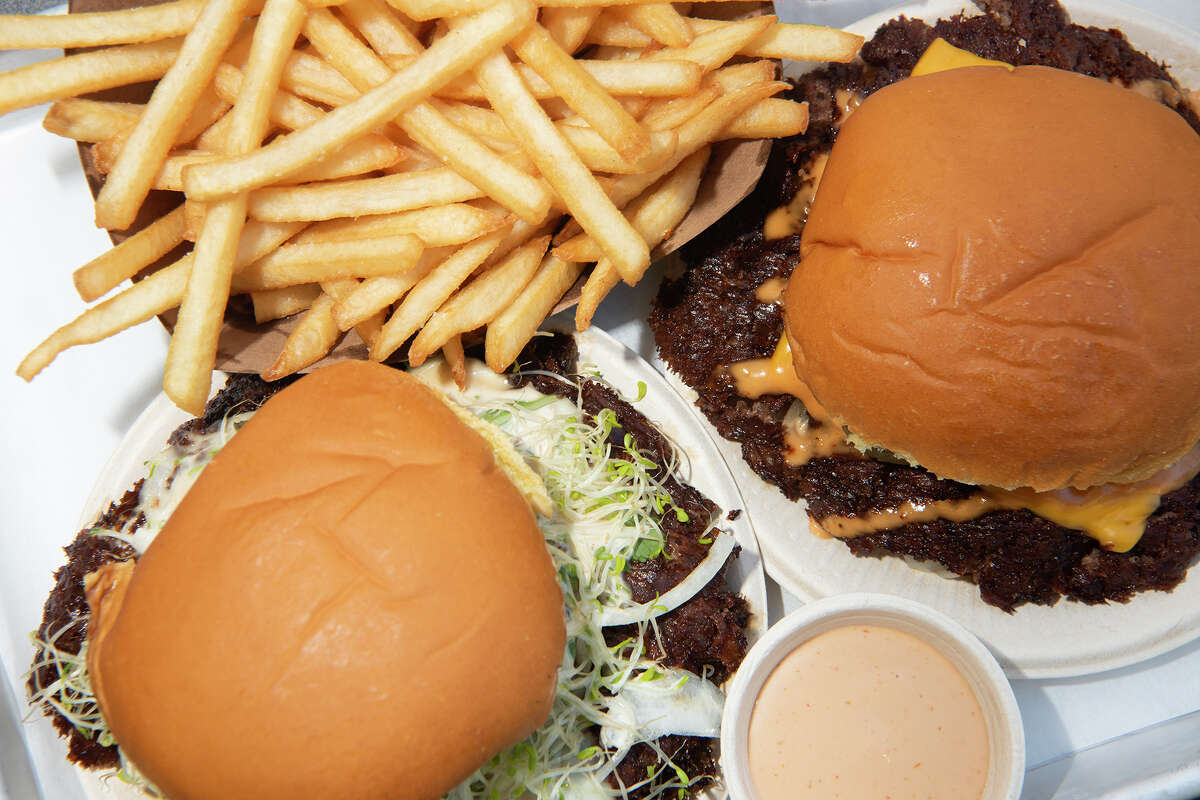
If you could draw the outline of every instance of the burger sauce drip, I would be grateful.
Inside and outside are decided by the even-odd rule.
[[[828,159],[828,152],[814,155],[804,170],[804,179],[792,199],[788,204],[775,209],[768,214],[764,223],[763,234],[764,239],[769,240],[779,239],[800,232],[807,219],[809,209],[814,198]]]
[[[828,160],[828,151],[814,155],[805,167],[802,184],[788,204],[775,209],[768,214],[764,223],[763,236],[765,240],[775,240],[800,232],[807,220],[808,212],[815,195]],[[839,112],[837,120],[834,125],[835,131],[855,111],[864,99],[864,95],[844,89],[838,89],[835,94],[835,102]]]
[[[798,415],[794,421],[786,418],[783,427],[786,462],[797,467],[812,459],[837,454],[858,454],[847,442],[841,427],[834,422],[816,400],[809,389],[796,375],[787,338],[783,336],[772,357],[736,362],[726,367],[727,374],[731,376],[740,395],[749,399],[756,399],[764,395],[790,395],[799,399],[807,411],[807,415]],[[772,285],[764,294],[768,295],[777,289]],[[766,287],[768,282],[758,288],[760,292]]]

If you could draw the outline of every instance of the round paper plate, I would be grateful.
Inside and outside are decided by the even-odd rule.
[[[841,543],[812,535],[803,506],[788,501],[774,486],[766,483],[747,467],[736,444],[724,440],[708,426],[740,484],[759,537],[768,574],[803,601],[850,592],[882,592],[920,601],[950,616],[976,634],[989,646],[1010,677],[1047,678],[1089,674],[1138,662],[1200,637],[1200,574],[1170,592],[1143,592],[1126,604],[1091,606],[1063,600],[1051,607],[1024,605],[1011,615],[983,602],[975,585],[914,566],[899,558],[858,558]],[[1121,28],[1136,47],[1171,65],[1176,78],[1188,86],[1200,86],[1200,37],[1176,24],[1110,0],[1079,0],[1065,4],[1077,24]],[[957,1],[931,0],[899,7],[858,21],[848,29],[870,38],[880,25],[901,14],[929,21],[978,10]],[[691,399],[696,395],[672,376],[672,384]]]

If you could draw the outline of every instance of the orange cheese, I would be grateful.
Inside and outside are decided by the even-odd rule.
[[[982,58],[970,52],[953,46],[940,37],[932,42],[918,61],[910,75],[915,77],[967,66],[1000,66],[1010,70],[1015,69],[1012,65],[999,61]]]

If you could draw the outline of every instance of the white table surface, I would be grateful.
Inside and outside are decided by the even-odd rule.
[[[20,559],[46,576],[46,588],[62,559],[61,549],[76,529],[80,510],[94,479],[128,427],[159,390],[167,340],[165,332],[153,322],[94,345],[66,352],[30,385],[11,374],[22,357],[57,326],[73,318],[83,307],[71,285],[70,272],[108,247],[107,237],[92,226],[92,205],[73,144],[43,132],[38,122],[45,109],[31,109],[0,117],[0,242],[4,261],[0,305],[0,433],[4,456],[0,461],[0,561]],[[1028,765],[1033,768],[1123,735],[1200,709],[1200,644],[1195,643],[1137,666],[1083,678],[1013,682],[1026,727]],[[645,320],[657,273],[653,271],[638,290],[619,289],[603,303],[595,322],[659,366]],[[0,797],[32,797],[12,716],[25,714],[23,687],[0,683]],[[27,664],[32,652],[26,634],[38,622],[44,596],[30,596],[18,607],[0,608],[0,661]],[[840,25],[892,4],[875,0],[858,0],[840,5],[813,0],[782,7],[780,16]],[[1200,31],[1200,0],[1131,0],[1131,4]],[[10,69],[33,56],[0,51],[0,69]],[[773,618],[798,604],[775,590]],[[1168,789],[1152,796],[1180,796]]]

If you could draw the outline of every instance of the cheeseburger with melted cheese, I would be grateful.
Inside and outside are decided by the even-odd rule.
[[[797,536],[814,529],[834,535],[856,556],[900,556],[935,564],[978,585],[982,600],[1009,612],[1026,603],[1127,601],[1139,592],[1176,587],[1200,552],[1200,483],[1197,300],[1200,117],[1166,67],[1134,48],[1119,31],[1076,26],[1056,0],[1017,4],[979,0],[980,14],[927,22],[901,17],[882,25],[854,63],[815,70],[796,79],[795,95],[810,102],[810,130],[778,144],[757,193],[682,254],[688,271],[663,283],[650,319],[662,359],[697,391],[697,404],[721,435],[738,443],[748,467],[797,502]]]
[[[1071,72],[1041,67],[967,66],[909,78],[872,94],[845,123],[831,153],[803,231],[800,259],[782,296],[788,345],[809,415],[869,452],[874,449],[957,482],[983,487],[972,499],[925,505],[890,514],[835,520],[824,529],[835,535],[852,535],[919,519],[968,518],[1001,508],[1026,508],[1123,552],[1134,545],[1159,496],[1182,485],[1200,470],[1200,325],[1194,324],[1200,293],[1200,138],[1178,114],[1136,92]]]

